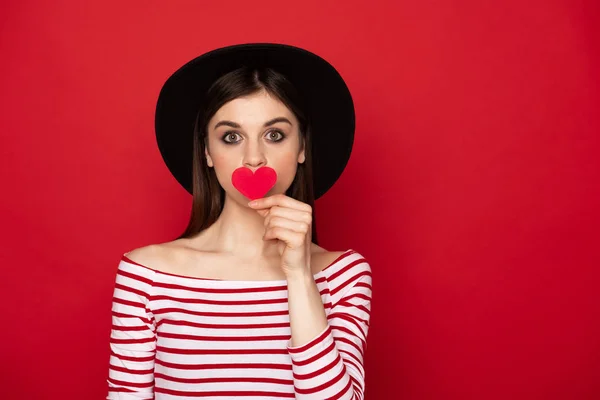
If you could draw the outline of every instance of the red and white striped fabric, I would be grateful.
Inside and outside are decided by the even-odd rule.
[[[107,399],[173,399],[204,398],[214,400],[241,398],[249,400],[282,399],[364,399],[365,372],[363,362],[371,311],[372,277],[370,265],[358,252],[350,249],[315,276],[328,317],[328,327],[304,346],[291,347],[286,281],[238,281],[195,278],[161,272],[139,264],[123,255],[118,266],[112,308],[111,349]]]

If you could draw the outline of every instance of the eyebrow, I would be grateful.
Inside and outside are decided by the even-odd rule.
[[[277,117],[268,121],[263,124],[263,127],[267,127],[276,123],[281,122],[285,122],[291,125],[293,124],[286,118],[284,117]],[[213,129],[217,129],[220,126],[224,125],[236,128],[241,128],[241,126],[235,122],[226,120],[221,120],[223,121],[220,121],[215,125]]]

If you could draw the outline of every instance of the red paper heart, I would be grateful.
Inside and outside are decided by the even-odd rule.
[[[245,196],[252,200],[263,197],[275,184],[277,179],[277,175],[275,170],[269,167],[261,167],[253,173],[249,168],[243,167],[239,167],[232,173],[232,185]]]

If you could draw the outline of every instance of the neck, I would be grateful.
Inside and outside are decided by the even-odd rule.
[[[225,200],[224,207],[220,215],[213,225],[207,229],[210,239],[210,247],[216,251],[234,254],[243,258],[270,258],[278,255],[277,240],[263,240],[262,237],[265,231],[264,218],[257,211],[239,203],[233,199],[226,195]]]

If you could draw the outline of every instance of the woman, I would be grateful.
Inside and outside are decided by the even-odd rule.
[[[363,399],[365,387],[364,355],[371,310],[371,269],[364,257],[354,250],[331,252],[317,245],[313,208],[314,200],[326,192],[339,177],[349,157],[354,133],[354,113],[351,97],[341,77],[323,58],[293,46],[261,43],[230,46],[204,54],[179,69],[164,85],[157,104],[156,133],[162,156],[176,179],[193,195],[192,213],[186,231],[174,241],[148,245],[123,254],[118,266],[113,302],[108,399],[180,399],[201,397],[215,399]],[[236,170],[246,168],[253,172],[273,169],[277,179],[265,194],[252,203],[235,179]]]

